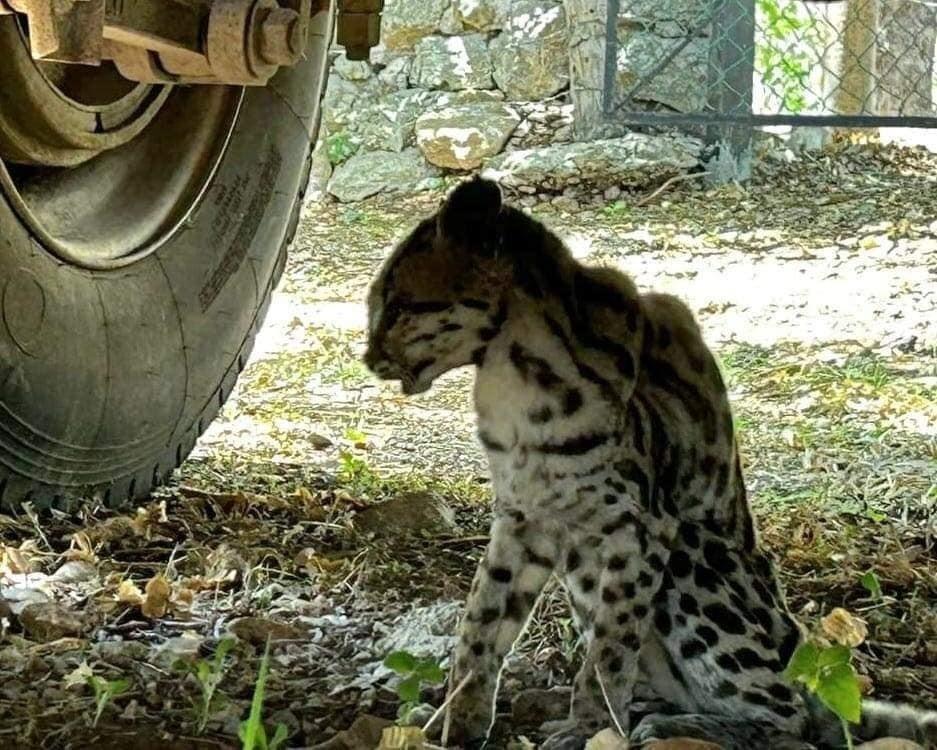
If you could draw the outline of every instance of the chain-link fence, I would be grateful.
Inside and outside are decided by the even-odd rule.
[[[828,3],[799,0],[608,0],[603,110],[607,121],[654,125],[796,125],[937,127],[937,79],[934,60],[937,41],[937,0],[834,0]]]

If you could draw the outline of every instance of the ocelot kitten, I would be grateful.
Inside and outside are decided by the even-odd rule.
[[[580,265],[553,233],[518,210],[503,205],[497,185],[476,179],[458,187],[437,214],[423,221],[389,258],[370,291],[367,365],[382,378],[400,381],[405,394],[424,392],[443,372],[472,363],[476,368],[475,401],[480,439],[489,455],[495,498],[489,547],[472,584],[449,685],[472,673],[467,686],[452,703],[460,747],[483,741],[488,733],[502,662],[523,630],[544,584],[554,572],[562,578],[587,646],[584,663],[575,681],[569,721],[558,727],[543,748],[579,748],[593,732],[611,725],[610,709],[636,742],[680,736],[708,739],[728,749],[837,747],[843,742],[837,721],[784,682],[781,673],[802,635],[789,613],[769,559],[759,547],[740,468],[726,388],[689,310],[673,296],[640,293],[622,273]],[[937,716],[867,702],[858,736],[896,735],[937,742]]]

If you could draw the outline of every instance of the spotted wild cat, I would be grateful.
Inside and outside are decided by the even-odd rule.
[[[586,645],[584,662],[575,681],[569,720],[557,727],[543,749],[579,748],[594,731],[612,725],[609,708],[637,742],[680,735],[711,740],[728,749],[836,747],[843,740],[836,720],[783,680],[782,671],[802,635],[788,611],[769,558],[760,549],[743,482],[726,387],[690,311],[673,296],[640,293],[623,273],[579,264],[554,234],[523,213],[503,204],[497,185],[477,178],[457,188],[438,213],[421,222],[389,258],[370,290],[368,366],[381,377],[400,381],[405,394],[425,392],[442,373],[470,363],[476,367],[475,399],[479,437],[488,454],[495,493],[490,543],[470,591],[450,682],[473,675],[452,706],[457,736],[466,747],[487,737],[502,662],[523,630],[545,582],[555,573],[561,576]],[[899,735],[937,743],[937,715],[867,701],[857,736]]]

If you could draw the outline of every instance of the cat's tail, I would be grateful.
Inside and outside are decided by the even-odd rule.
[[[863,700],[860,724],[849,726],[856,741],[868,741],[886,737],[908,739],[918,743],[928,750],[937,750],[937,711],[929,711],[906,705],[874,700]],[[842,747],[844,743],[842,726],[838,719],[813,696],[807,696],[806,700],[811,716],[813,740],[820,747],[835,748]]]

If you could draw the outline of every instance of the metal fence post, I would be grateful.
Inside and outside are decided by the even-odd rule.
[[[717,113],[739,118],[734,122],[709,126],[706,139],[716,150],[708,165],[709,181],[718,184],[746,180],[751,176],[753,128],[750,119],[752,113],[755,42],[755,0],[713,0],[714,4],[709,64],[709,85],[708,108]]]

